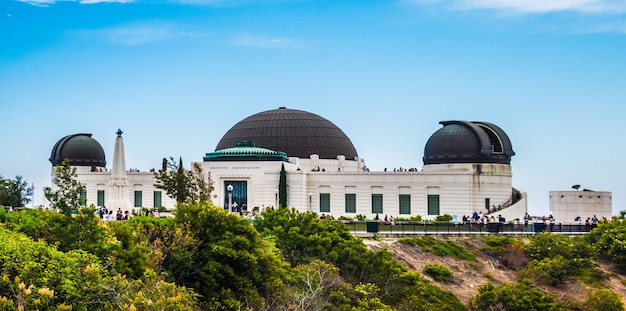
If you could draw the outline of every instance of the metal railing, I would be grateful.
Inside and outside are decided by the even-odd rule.
[[[339,221],[353,233],[394,234],[456,234],[460,235],[465,234],[510,234],[514,235],[521,234],[533,234],[546,231],[559,234],[585,234],[592,230],[595,226],[575,223],[557,223],[553,224],[535,223],[502,223],[494,222],[485,224],[471,223],[433,222],[424,222],[404,221],[392,222],[370,221]]]

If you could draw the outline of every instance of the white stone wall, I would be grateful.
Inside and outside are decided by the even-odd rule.
[[[154,191],[162,191],[162,206],[171,209],[175,209],[175,200],[169,198],[165,192],[153,186],[156,181],[152,172],[127,172],[129,184],[129,195],[128,199],[131,207],[134,207],[134,190],[142,191],[142,207],[150,208],[154,207]],[[104,190],[105,198],[105,202],[107,202],[109,191],[108,184],[111,174],[103,169],[101,172],[91,172],[91,168],[81,167],[77,167],[77,180],[85,186],[87,197],[87,206],[92,205],[99,207],[97,203],[97,194],[98,190]],[[55,190],[57,189],[53,184],[52,189]]]
[[[449,214],[461,219],[463,215],[470,215],[475,211],[485,211],[485,197],[494,205],[503,205],[512,198],[512,178],[510,166],[499,164],[463,164],[426,166],[422,171],[392,172],[376,172],[359,170],[358,161],[344,161],[343,166],[352,169],[341,171],[336,170],[312,171],[309,162],[329,168],[333,167],[329,162],[333,160],[303,159],[296,161],[290,159],[293,163],[284,163],[287,174],[289,206],[299,210],[320,213],[320,193],[330,193],[330,213],[336,217],[343,216],[354,217],[360,213],[373,219],[371,193],[383,194],[383,215],[407,217],[419,215],[426,219],[432,219],[438,215],[428,215],[428,194],[438,194],[440,199],[440,215]],[[199,162],[205,172],[210,172],[215,185],[214,203],[221,206],[226,201],[223,181],[246,181],[248,185],[248,206],[263,208],[276,205],[276,191],[278,187],[280,167],[283,162]],[[399,215],[399,194],[408,194],[411,198],[411,214]],[[356,193],[356,213],[345,213],[345,193]],[[514,209],[520,216],[509,212],[511,218],[522,218],[526,210],[525,200]],[[341,161],[335,159],[336,167]]]
[[[609,220],[612,216],[612,193],[600,191],[550,191],[549,197],[550,210],[557,222],[573,222],[576,217],[581,217],[583,224],[588,217],[593,217],[595,214],[598,219],[605,217]]]

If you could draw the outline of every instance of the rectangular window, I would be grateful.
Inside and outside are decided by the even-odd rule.
[[[158,208],[162,207],[162,192],[160,191],[154,191],[153,197],[154,207]]]
[[[135,191],[134,194],[134,207],[142,207],[142,191]]]
[[[439,195],[428,195],[428,215],[440,215],[440,199]]]
[[[329,213],[330,211],[330,193],[320,193],[320,213]]]
[[[356,213],[356,194],[352,193],[346,193],[345,196],[345,212],[348,213]]]
[[[412,214],[411,213],[411,198],[410,194],[400,194],[399,197],[399,214],[404,215]]]
[[[490,208],[490,198],[485,198],[485,206],[486,210],[488,210],[489,212]]]
[[[383,212],[383,195],[381,194],[372,194],[371,202],[372,206],[372,213],[375,214],[382,214]]]
[[[87,205],[87,192],[86,190],[82,190],[80,193],[80,204],[84,207],[88,206]]]
[[[97,193],[97,206],[100,207],[105,205],[105,194],[104,190],[98,190]]]

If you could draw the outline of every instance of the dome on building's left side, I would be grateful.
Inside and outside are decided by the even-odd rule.
[[[68,158],[69,165],[74,166],[106,167],[105,153],[102,147],[98,141],[91,137],[93,134],[80,133],[66,136],[57,141],[52,150],[50,159],[49,160],[53,166],[61,165],[64,160]]]

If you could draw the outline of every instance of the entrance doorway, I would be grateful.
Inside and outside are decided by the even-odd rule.
[[[247,181],[224,181],[224,196],[225,200],[224,205],[225,209],[228,209],[229,205],[229,196],[228,185],[232,186],[232,204],[230,212],[242,212],[247,210],[248,201],[247,194]]]

